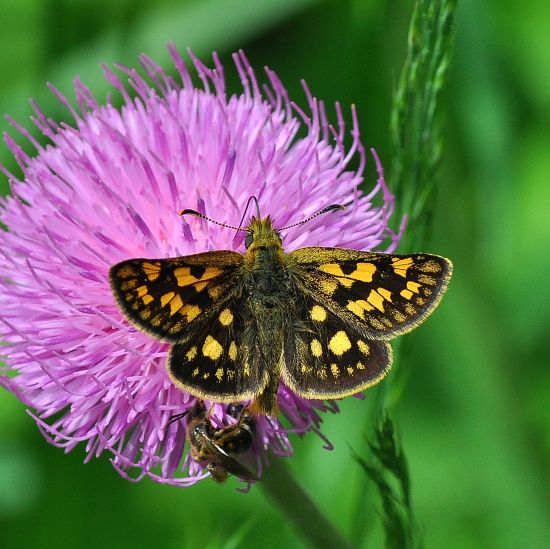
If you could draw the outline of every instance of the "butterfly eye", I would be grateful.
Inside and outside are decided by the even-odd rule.
[[[248,249],[250,247],[254,240],[254,238],[253,234],[249,233],[245,238],[245,247]]]

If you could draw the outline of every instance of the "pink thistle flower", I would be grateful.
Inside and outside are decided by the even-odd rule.
[[[68,451],[83,442],[89,459],[108,451],[114,466],[124,477],[138,480],[147,475],[156,481],[185,486],[207,476],[203,464],[195,463],[185,446],[185,420],[169,424],[170,416],[190,410],[197,399],[171,385],[165,367],[168,345],[136,330],[124,320],[109,289],[108,270],[115,263],[133,257],[164,258],[215,249],[242,249],[242,242],[233,231],[205,223],[189,224],[176,213],[183,208],[195,208],[222,222],[238,224],[249,196],[257,196],[264,215],[270,214],[279,226],[300,220],[333,202],[345,202],[349,209],[337,215],[327,214],[284,234],[287,251],[307,245],[341,246],[370,250],[389,241],[386,251],[393,251],[400,237],[387,227],[394,205],[375,154],[379,178],[367,196],[359,192],[366,156],[361,144],[356,114],[352,108],[351,148],[345,149],[346,130],[341,109],[336,105],[337,126],[329,125],[323,103],[313,97],[304,83],[308,106],[307,113],[291,101],[276,74],[266,68],[267,83],[262,90],[242,51],[232,57],[244,88],[240,95],[226,94],[223,69],[215,54],[213,70],[189,53],[203,87],[196,88],[180,54],[169,47],[182,86],[144,54],[140,59],[153,87],[133,69],[116,66],[128,83],[104,66],[105,77],[122,96],[125,105],[119,110],[109,101],[101,106],[78,78],[75,83],[78,112],[56,89],[52,91],[74,116],[74,125],[58,124],[47,118],[34,103],[34,123],[52,143],[43,148],[26,130],[10,119],[13,126],[38,149],[35,158],[28,157],[10,136],[4,138],[24,173],[23,182],[2,167],[10,182],[12,195],[1,200],[0,221],[7,226],[0,252],[0,336],[7,373],[0,376],[0,383],[27,405],[47,441]],[[339,410],[335,402],[305,401],[281,385],[278,396],[280,409],[293,427],[285,430],[276,418],[258,417],[254,453],[260,473],[268,453],[292,455],[288,433],[320,432],[320,412]],[[212,406],[210,420],[218,427],[235,421],[226,414],[226,405],[207,403]],[[348,167],[353,158],[359,159],[357,171]]]

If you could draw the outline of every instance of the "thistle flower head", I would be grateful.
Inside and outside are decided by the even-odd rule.
[[[193,461],[186,445],[185,420],[170,423],[171,416],[190,410],[197,399],[171,385],[165,367],[168,345],[136,330],[124,320],[109,288],[108,272],[111,265],[132,257],[164,258],[218,249],[242,250],[242,238],[220,226],[177,216],[181,208],[193,208],[223,223],[238,224],[250,195],[257,197],[263,215],[271,215],[278,227],[298,221],[335,201],[349,205],[346,211],[321,216],[284,234],[287,251],[306,245],[342,246],[370,250],[384,243],[391,252],[400,238],[387,227],[394,206],[376,157],[379,179],[366,196],[359,191],[366,156],[360,141],[356,113],[352,108],[351,145],[347,151],[343,142],[349,140],[340,107],[336,105],[336,126],[330,125],[322,102],[316,100],[304,85],[308,107],[304,111],[291,101],[276,74],[267,68],[263,89],[242,52],[232,57],[243,86],[240,94],[229,95],[225,89],[223,68],[215,54],[213,69],[188,53],[202,85],[196,87],[181,56],[172,46],[170,50],[181,84],[145,55],[141,59],[148,81],[135,70],[117,65],[115,73],[104,66],[104,74],[124,102],[120,110],[109,101],[102,106],[80,80],[74,81],[78,111],[52,86],[53,91],[75,119],[71,125],[54,123],[35,105],[34,123],[51,143],[43,148],[28,131],[10,119],[12,126],[38,149],[32,158],[8,135],[5,139],[23,172],[21,180],[3,168],[10,181],[12,195],[1,200],[0,221],[5,224],[0,251],[0,336],[6,368],[0,383],[25,403],[47,440],[68,450],[83,442],[88,460],[105,452],[112,454],[112,463],[122,475],[136,480],[146,475],[164,484],[187,485],[208,475],[203,463]],[[284,428],[276,418],[258,417],[253,451],[260,474],[268,451],[281,455],[292,454],[288,433],[320,432],[320,412],[337,410],[337,404],[303,400],[282,385],[279,390],[279,408],[292,427]],[[227,406],[209,402],[211,423],[219,427],[235,421],[226,414]]]

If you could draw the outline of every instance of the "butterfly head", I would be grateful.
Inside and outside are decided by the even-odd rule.
[[[268,216],[264,218],[252,217],[250,222],[246,230],[247,234],[245,238],[245,246],[248,252],[251,254],[258,251],[272,249],[281,249],[282,245],[282,239],[280,233],[274,228],[271,217]]]

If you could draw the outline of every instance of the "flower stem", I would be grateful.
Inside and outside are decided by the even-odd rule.
[[[304,541],[308,542],[313,548],[350,548],[351,546],[319,510],[309,496],[295,479],[282,459],[278,458],[273,458],[259,485],[267,496],[278,509],[288,520]]]

